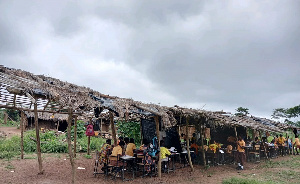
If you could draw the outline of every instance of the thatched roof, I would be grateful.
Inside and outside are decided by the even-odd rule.
[[[131,99],[105,95],[89,88],[61,81],[54,78],[41,75],[37,75],[24,71],[0,66],[0,107],[5,108],[13,108],[28,111],[33,111],[33,104],[36,99],[40,115],[39,116],[46,120],[50,115],[46,113],[54,114],[57,113],[62,114],[66,114],[70,108],[74,114],[90,116],[94,113],[94,108],[99,108],[101,112],[104,109],[108,109],[115,112],[119,118],[124,118],[126,114],[130,114],[129,118],[143,117],[157,115],[161,116],[164,128],[168,128],[174,126],[178,123],[174,116],[178,115],[196,118],[203,118],[207,121],[220,125],[241,126],[257,129],[279,132],[285,127],[283,125],[273,121],[261,118],[251,117],[239,117],[223,112],[215,112],[198,109],[184,108],[178,106],[170,107],[162,106],[155,104],[150,104],[144,103]],[[56,115],[61,117],[61,115]]]
[[[54,113],[42,112],[38,112],[38,115],[39,119],[45,120],[62,121],[67,121],[68,117],[68,114],[62,114]],[[28,119],[29,118],[34,118],[34,112],[30,112],[26,111],[24,112]]]

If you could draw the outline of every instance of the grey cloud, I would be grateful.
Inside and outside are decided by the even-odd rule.
[[[288,99],[289,94],[293,94],[291,98],[298,99],[300,88],[299,68],[300,46],[300,1],[294,1],[188,1],[136,1],[87,1],[83,2],[65,1],[21,1],[14,3],[2,0],[0,8],[0,20],[0,41],[6,44],[0,45],[0,51],[1,57],[7,55],[5,62],[16,60],[12,64],[16,67],[20,57],[16,58],[14,53],[27,48],[32,55],[22,54],[27,61],[36,55],[33,51],[35,37],[38,33],[35,28],[42,22],[49,26],[40,36],[48,40],[44,40],[48,54],[45,60],[52,64],[56,73],[63,77],[65,73],[64,64],[56,64],[66,60],[59,55],[65,56],[70,62],[77,61],[97,62],[103,59],[117,63],[124,63],[132,69],[143,73],[145,78],[149,80],[163,92],[175,98],[174,104],[196,104],[212,106],[218,110],[224,107],[234,109],[238,106],[245,106],[254,111],[270,113],[272,109],[282,105],[292,106],[293,102]],[[90,80],[91,76],[81,78],[80,82],[84,83],[84,79],[89,80],[88,85],[93,88],[92,83],[96,83],[97,79]],[[132,98],[137,90],[132,86]],[[80,75],[86,72],[82,66]],[[37,48],[36,52],[46,52]],[[127,88],[127,95],[131,91]],[[55,66],[59,66],[59,71]]]

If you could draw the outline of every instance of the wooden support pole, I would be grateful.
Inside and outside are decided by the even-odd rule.
[[[77,134],[77,116],[75,116],[74,125],[74,158],[76,158],[76,148]]]
[[[39,167],[39,174],[43,174],[42,160],[41,155],[40,139],[39,132],[38,119],[37,104],[38,103],[34,103],[34,118],[35,124],[36,136],[37,152],[38,161]]]
[[[69,112],[68,121],[67,134],[68,150],[70,161],[72,169],[72,184],[76,183],[75,182],[75,162],[73,156],[71,141],[71,130],[73,115],[72,109],[69,109],[68,112]]]
[[[87,151],[87,155],[90,155],[90,137],[92,136],[88,136],[88,140]]]
[[[112,131],[112,137],[114,141],[114,146],[117,146],[117,141],[116,132],[114,124],[114,116],[112,111],[109,111],[110,122]]]
[[[141,142],[140,142],[142,146],[143,142],[143,134],[142,131],[143,133],[142,128],[141,118],[139,122],[140,124],[140,132]]]
[[[236,141],[238,141],[238,137],[237,133],[236,126],[234,126],[235,135],[236,139]]]
[[[187,117],[186,122],[186,137],[187,149],[188,161],[191,168],[191,171],[194,172],[193,164],[192,164],[190,152],[189,143],[189,128],[188,130],[189,124],[189,117]]]
[[[4,111],[4,124],[7,124],[8,115],[6,111]]]
[[[206,160],[204,146],[204,139],[205,135],[204,137],[205,131],[205,127],[204,123],[202,127],[201,125],[201,137],[202,151],[202,159],[203,157],[204,168],[206,168]]]
[[[20,123],[21,133],[21,159],[24,159],[24,126],[25,116],[24,111],[21,111],[21,119]]]
[[[159,116],[156,115],[154,118],[155,119],[156,127],[156,131],[158,142],[158,146],[160,149],[160,138],[159,123]],[[161,154],[159,151],[158,158],[158,167],[157,165],[158,171],[158,177],[161,178]]]

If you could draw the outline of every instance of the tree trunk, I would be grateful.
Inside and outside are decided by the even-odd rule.
[[[90,137],[92,136],[88,136],[88,142],[87,151],[87,155],[90,155]]]
[[[189,133],[188,129],[188,125],[189,121],[188,123],[188,118],[187,116],[186,123],[186,137],[187,149],[188,161],[191,168],[191,171],[194,172],[193,164],[192,164],[190,152],[189,143],[189,134],[187,133]]]
[[[158,146],[160,149],[160,138],[159,123],[159,118],[157,115],[153,118],[155,119],[156,127],[156,131],[158,142]],[[161,155],[159,151],[158,156],[158,167],[157,165],[158,171],[158,177],[161,178]]]
[[[25,116],[24,111],[21,111],[21,119],[20,123],[21,133],[21,159],[24,159],[24,134],[23,136],[24,132],[24,126]]]
[[[112,111],[109,111],[110,122],[112,131],[112,135],[114,142],[114,146],[117,146],[117,141],[116,132],[114,124],[114,116]]]
[[[77,116],[75,116],[74,125],[74,158],[76,158],[76,148],[77,134]]]
[[[73,156],[71,141],[71,129],[72,121],[73,117],[72,119],[73,114],[72,109],[69,109],[68,126],[67,130],[67,134],[68,150],[69,156],[72,169],[72,184],[76,183],[75,182],[75,162]]]
[[[201,137],[202,151],[202,155],[204,166],[205,169],[206,167],[206,160],[204,147],[204,143],[203,139],[204,139],[205,126],[203,124],[203,128],[201,125]]]
[[[41,154],[40,139],[39,133],[38,118],[37,107],[37,103],[34,103],[34,118],[35,122],[36,138],[37,150],[37,154],[39,166],[39,174],[43,174],[42,161]]]
[[[4,124],[7,124],[8,115],[4,110]]]

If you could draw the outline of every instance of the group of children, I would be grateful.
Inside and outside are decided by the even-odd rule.
[[[105,142],[100,149],[99,159],[99,163],[103,165],[105,169],[107,158],[108,160],[108,155],[114,156],[123,155],[134,156],[134,153],[137,152],[143,153],[144,157],[143,158],[143,163],[149,166],[154,165],[157,158],[155,158],[156,154],[157,152],[158,154],[158,149],[156,150],[153,149],[153,145],[147,139],[143,139],[143,143],[137,151],[137,149],[133,138],[131,138],[125,137],[123,140],[123,137],[119,137],[118,141],[117,146],[112,146],[111,144],[111,140],[109,139],[106,140],[106,144]],[[161,146],[159,150],[159,153],[161,157],[162,161],[168,161],[168,157],[171,153],[168,149],[164,147],[164,141],[162,140],[161,139],[160,144]],[[151,167],[147,167],[147,171],[150,171]]]

